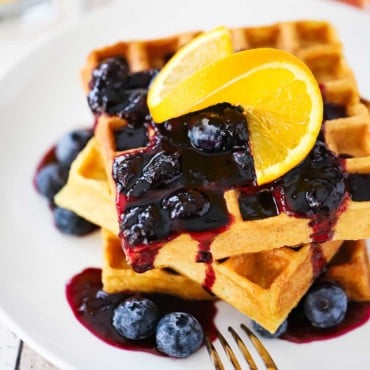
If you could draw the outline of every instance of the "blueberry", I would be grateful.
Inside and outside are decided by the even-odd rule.
[[[313,326],[323,328],[327,328],[335,326],[341,322],[344,318],[347,310],[347,297],[342,288],[335,284],[330,282],[324,281],[315,284],[304,297],[303,302],[303,307],[305,315],[309,319]]]
[[[130,245],[148,244],[152,241],[160,239],[162,234],[167,235],[166,223],[163,219],[159,210],[156,206],[152,205],[147,205],[149,206],[133,207],[128,209],[122,214],[121,219],[120,228],[124,237]]]
[[[144,168],[142,172],[142,176],[148,183],[152,184],[157,187],[163,185],[168,184],[174,180],[181,172],[180,153],[176,152],[168,153],[161,151],[153,157],[150,161]]]
[[[35,184],[36,188],[40,194],[47,198],[51,202],[53,202],[54,197],[58,192],[65,184],[67,180],[68,176],[68,172],[56,163],[52,163],[46,165],[40,169],[36,175],[35,180]]]
[[[234,107],[229,104],[223,103],[204,110],[192,113],[189,122],[188,137],[192,146],[199,150],[207,152],[213,152],[228,151],[233,148],[246,147],[248,143],[248,135],[246,119],[242,111],[239,107]]]
[[[285,201],[288,209],[298,214],[310,217],[319,213],[328,213],[336,210],[340,205],[344,198],[345,192],[345,182],[346,176],[343,172],[340,160],[326,147],[324,143],[319,141],[312,150],[306,159],[298,166],[283,176],[282,181],[285,197]]]
[[[97,68],[93,70],[92,76],[91,87],[100,86],[104,83],[108,86],[114,87],[116,88],[121,86],[127,82],[129,73],[129,67],[127,61],[123,57],[117,56],[118,57],[113,57],[103,60]]]
[[[54,222],[58,230],[65,234],[79,236],[85,235],[97,229],[96,225],[86,220],[70,210],[59,207],[55,207],[53,211]]]
[[[158,350],[172,357],[183,358],[187,357],[197,351],[203,343],[204,337],[203,329],[197,319],[193,316],[187,313],[179,312],[173,312],[162,317],[157,326],[155,337]]]
[[[148,114],[148,110],[146,102],[147,89],[153,77],[157,74],[157,70],[151,70],[140,72],[130,74],[127,61],[121,57],[105,59],[93,72],[92,79],[89,86],[88,103],[93,113],[101,114],[102,113],[107,113],[112,115],[116,115],[127,120],[132,124],[140,123]]]
[[[171,219],[178,218],[187,218],[193,216],[201,216],[205,214],[210,209],[210,204],[207,198],[200,192],[196,190],[191,189],[187,190],[180,191],[164,199],[162,203],[163,208],[169,210],[171,215]]]
[[[168,153],[161,151],[154,155],[142,170],[141,176],[127,193],[127,197],[139,197],[150,189],[155,189],[168,186],[181,175],[181,166],[180,155],[178,152]]]
[[[125,154],[127,155],[122,155],[115,158],[113,164],[113,177],[115,181],[119,184],[120,190],[126,193],[133,185],[137,177],[137,174],[140,172],[144,162],[144,158],[140,155],[133,155]]]
[[[159,311],[154,302],[147,298],[139,297],[130,297],[118,306],[114,311],[112,323],[114,327],[118,332],[121,335],[126,338],[133,340],[138,340],[147,338],[154,335],[159,318]]]
[[[254,321],[252,321],[253,329],[264,338],[277,338],[281,336],[286,332],[288,324],[288,321],[286,320],[284,321],[283,321],[274,333],[271,333],[263,327],[256,322]]]
[[[128,79],[128,75],[129,71],[127,61],[120,57],[105,59],[93,72],[90,84],[90,91],[87,98],[88,99],[88,103],[93,113],[101,113],[106,112],[110,113],[111,109],[114,109],[116,104],[120,104],[125,97],[124,87]]]
[[[83,129],[70,132],[63,136],[61,140],[57,144],[55,150],[55,154],[57,159],[60,164],[66,168],[69,168],[74,159],[76,158],[79,153],[85,146],[90,139],[92,137],[93,133],[91,129]]]
[[[212,112],[199,112],[197,115],[196,113],[190,122],[188,136],[193,147],[206,152],[212,152],[227,151],[231,149],[233,145],[232,137],[220,115]]]
[[[123,103],[118,105],[117,106],[112,113],[116,113],[120,117],[125,119],[132,124],[140,124],[145,118],[149,112],[146,101],[147,95],[146,89],[143,91],[139,90],[135,90],[127,94],[127,99],[125,99]]]

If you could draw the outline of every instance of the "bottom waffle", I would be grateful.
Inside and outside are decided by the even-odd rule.
[[[370,271],[368,251],[364,240],[358,241],[346,241],[332,260],[326,273],[325,274],[325,278],[331,281],[336,282],[345,290],[349,300],[358,301],[370,301]]]
[[[274,331],[297,304],[313,282],[317,269],[317,257],[329,259],[336,254],[323,277],[342,286],[350,300],[357,301],[363,301],[370,300],[370,271],[366,245],[364,241],[349,241],[340,246],[341,242],[330,242],[323,244],[318,253],[317,246],[304,246],[297,250],[283,247],[271,251],[247,254],[241,256],[231,257],[222,261],[217,261],[212,264],[215,282],[211,291],[219,298],[227,302],[269,330]],[[209,298],[210,296],[198,294],[196,289],[202,289],[200,284],[183,284],[186,279],[176,273],[169,277],[170,272],[166,270],[155,269],[143,274],[137,274],[126,264],[124,252],[121,247],[119,238],[113,235],[108,230],[102,230],[104,250],[103,287],[107,292],[117,292],[138,289],[145,292],[154,292],[179,294],[184,297],[195,296]],[[204,268],[210,267],[193,261],[190,269],[191,263],[185,264],[184,269],[193,271],[192,278],[203,280]]]

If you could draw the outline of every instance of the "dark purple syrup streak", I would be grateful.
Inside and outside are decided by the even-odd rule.
[[[313,275],[314,279],[318,277],[323,271],[326,265],[327,261],[323,252],[321,244],[317,243],[312,243],[311,246],[312,251],[311,260],[312,267],[313,271]]]

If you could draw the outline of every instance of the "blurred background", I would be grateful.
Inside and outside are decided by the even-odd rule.
[[[110,5],[121,0],[0,0],[0,77],[5,74],[10,67],[19,59],[44,39],[74,22],[86,14]],[[367,8],[370,12],[370,0],[334,0],[344,2],[358,7]]]
[[[120,0],[0,0],[0,78],[19,59],[44,39],[53,33],[57,32],[84,15],[92,11],[96,11]]]

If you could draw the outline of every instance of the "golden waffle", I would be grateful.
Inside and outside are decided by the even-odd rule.
[[[121,245],[120,239],[116,236],[107,230],[102,229],[102,235],[104,255],[104,261],[102,275],[103,289],[109,293],[116,293],[124,291],[137,291],[147,293],[163,293],[178,296],[187,299],[197,299],[201,300],[214,298],[199,284],[191,280],[171,269],[153,269],[140,274],[136,273],[127,263]]]
[[[247,254],[231,257],[225,260],[217,261],[212,264],[215,282],[211,290],[217,297],[227,302],[269,330],[273,332],[297,304],[310,286],[315,276],[315,260],[319,253],[321,258],[329,260],[336,253],[342,242],[326,242],[319,247],[307,245],[297,250],[285,247],[263,252]],[[324,277],[330,281],[334,281],[344,288],[350,300],[357,301],[365,301],[370,299],[370,271],[366,245],[364,241],[345,242],[334,257]],[[162,281],[151,281],[148,274],[159,270],[154,269],[142,274],[135,274],[125,262],[125,256],[120,244],[120,239],[103,229],[104,250],[103,285],[105,291],[116,292],[130,290],[132,285],[141,287],[147,291],[157,291],[164,292],[172,289],[170,280],[165,280],[169,285],[165,288]],[[192,278],[200,282],[203,278],[205,265],[190,259],[185,262],[183,271],[187,273],[192,270]],[[144,283],[138,285],[136,279]],[[193,290],[189,286],[189,293]]]
[[[62,207],[73,211],[82,217],[101,227],[109,230],[116,235],[118,235],[118,229],[117,216],[106,174],[102,158],[96,146],[96,141],[93,137],[74,161],[71,166],[67,183],[55,197],[56,204]]]
[[[347,117],[325,121],[325,136],[328,146],[335,152],[352,156],[366,156],[370,154],[370,117],[366,108],[360,101],[355,79],[344,58],[341,44],[333,28],[326,22],[301,21],[303,22],[284,22],[270,26],[232,29],[235,50],[257,47],[274,47],[288,50],[303,59],[312,70],[321,86],[326,100],[346,107]],[[210,247],[214,259],[226,258],[230,256],[267,250],[286,245],[293,246],[312,242],[312,230],[309,219],[292,217],[284,213],[274,217],[244,222],[240,213],[238,202],[239,194],[238,190],[228,190],[225,195],[228,210],[233,219],[232,225],[225,231],[218,234],[214,239]],[[84,85],[87,91],[92,71],[100,61],[107,57],[122,55],[128,60],[131,70],[136,71],[161,67],[170,54],[174,53],[179,47],[194,37],[198,33],[187,33],[159,40],[147,41],[124,42],[92,52],[82,73]],[[344,211],[339,215],[332,240],[361,239],[370,236],[370,225],[368,221],[370,213],[370,202],[354,202],[349,200]],[[115,186],[111,175],[113,158],[123,153],[115,150],[113,130],[126,125],[126,120],[102,114],[97,123],[96,134],[99,150],[102,154],[114,198]],[[185,233],[178,236],[163,245],[156,258],[163,261],[160,255],[178,253],[177,257],[180,261],[183,254],[191,253],[197,249],[198,243]],[[370,173],[370,158],[364,157],[360,159],[346,159],[346,168],[348,172]],[[351,227],[356,219],[356,228]],[[140,258],[130,254],[129,258]]]
[[[346,292],[349,299],[356,301],[370,301],[370,272],[369,259],[367,251],[366,242],[362,240],[360,241],[346,241],[342,246],[331,262],[328,270],[325,275],[326,279],[339,283]]]
[[[71,168],[68,183],[56,197],[57,205],[70,209],[104,228],[108,225],[108,230],[102,231],[104,249],[103,286],[106,291],[112,293],[127,290],[134,290],[172,294],[194,299],[206,299],[210,297],[200,285],[207,285],[206,279],[213,279],[212,292],[270,330],[274,330],[301,298],[322,266],[324,260],[329,260],[339,247],[340,242],[331,242],[318,246],[307,245],[296,250],[289,248],[278,248],[270,251],[240,255],[217,261],[211,264],[195,263],[194,254],[188,254],[182,258],[181,264],[175,259],[168,259],[169,254],[159,255],[155,260],[155,265],[165,264],[172,270],[155,268],[142,274],[136,274],[127,263],[117,233],[117,225],[114,204],[110,198],[108,182],[93,138],[74,162]],[[366,249],[363,242],[352,242],[354,247],[336,259],[328,273],[329,278],[342,284],[352,299],[369,299],[370,294],[368,260]],[[97,208],[101,212],[94,212]]]

